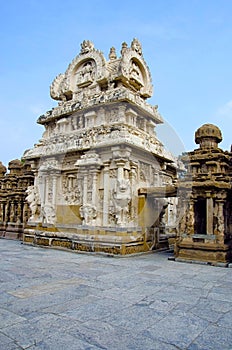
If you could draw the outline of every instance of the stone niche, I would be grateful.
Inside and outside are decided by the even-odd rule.
[[[27,195],[27,188],[34,184],[34,176],[30,168],[30,164],[26,163],[22,163],[20,160],[16,159],[9,162],[8,167],[9,173],[6,168],[0,161],[0,238],[19,239],[23,239],[23,231],[26,225],[27,221],[31,214],[31,212],[26,199]]]
[[[232,261],[232,203],[231,180],[232,170],[231,165],[232,153],[219,148],[218,143],[222,141],[222,135],[220,130],[217,126],[210,124],[205,124],[196,131],[195,136],[195,141],[200,147],[194,151],[186,153],[181,160],[186,164],[187,172],[183,179],[179,181],[179,209],[182,213],[176,243],[176,259],[188,261],[202,261],[214,264],[219,264],[226,265]]]
[[[58,106],[39,117],[38,122],[44,126],[45,130],[41,139],[34,148],[25,152],[23,159],[30,163],[35,177],[34,185],[29,188],[28,200],[32,211],[24,237],[24,242],[86,251],[99,251],[115,254],[128,254],[149,250],[154,244],[154,226],[163,208],[161,199],[150,198],[139,194],[139,189],[154,186],[161,188],[173,184],[176,178],[177,166],[174,157],[167,152],[156,136],[155,126],[163,122],[157,107],[147,103],[146,99],[152,96],[151,74],[143,57],[141,45],[135,38],[129,48],[126,43],[122,43],[121,54],[117,58],[116,49],[111,47],[108,61],[99,50],[95,49],[93,43],[87,40],[83,41],[80,52],[69,65],[65,73],[57,75],[50,88],[51,97],[58,101]]]

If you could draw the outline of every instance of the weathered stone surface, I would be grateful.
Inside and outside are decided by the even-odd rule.
[[[218,143],[222,141],[222,135],[220,130],[217,126],[210,124],[205,124],[196,131],[195,136],[196,143],[200,145],[199,149],[187,153],[183,155],[182,159],[187,168],[187,172],[183,178],[178,182],[178,186],[180,199],[179,204],[180,220],[176,244],[176,258],[183,261],[194,261],[210,263],[219,266],[227,266],[232,259],[232,223],[231,178],[232,170],[231,165],[232,153],[219,148]]]
[[[30,163],[35,175],[34,185],[28,188],[28,199],[32,213],[27,224],[34,223],[41,228],[34,229],[34,244],[66,248],[80,251],[97,252],[101,251],[110,254],[123,255],[143,252],[159,246],[158,236],[148,229],[152,226],[163,226],[162,219],[165,213],[170,217],[168,207],[175,208],[175,200],[150,197],[146,192],[146,201],[139,192],[139,188],[156,187],[164,197],[169,197],[169,193],[173,194],[173,189],[177,174],[177,161],[163,146],[156,136],[155,127],[163,121],[156,106],[152,106],[145,101],[152,95],[151,75],[143,56],[141,45],[135,38],[129,47],[126,43],[122,44],[121,56],[117,57],[115,49],[111,48],[108,62],[99,50],[95,49],[93,43],[87,40],[83,41],[80,52],[68,67],[65,73],[57,76],[50,87],[51,97],[59,101],[58,106],[39,117],[38,122],[46,128],[41,140],[32,149],[26,151],[23,158]],[[55,227],[54,240],[49,239],[50,234],[49,225]],[[24,243],[31,242],[27,234]],[[172,188],[171,192],[167,189]]]
[[[33,184],[34,180],[34,176],[28,163],[23,163],[17,159],[9,162],[8,167],[10,173],[6,173],[7,168],[0,163],[0,237],[5,237],[11,239],[22,239],[24,228],[31,213],[28,203],[26,199],[27,195],[26,191],[28,187]]]
[[[171,262],[167,258],[170,254],[165,252],[129,257],[122,259],[90,254],[71,254],[67,252],[23,245],[16,241],[0,240],[0,278],[1,282],[0,305],[0,345],[4,350],[25,348],[38,349],[104,349],[147,350],[202,349],[206,350],[231,349],[231,327],[232,307],[231,290],[232,274],[231,269],[223,269],[212,266]]]

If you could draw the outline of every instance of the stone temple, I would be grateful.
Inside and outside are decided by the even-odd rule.
[[[46,128],[41,139],[32,149],[25,151],[22,161],[16,160],[10,162],[7,174],[5,166],[0,163],[0,237],[23,239],[23,243],[52,247],[69,249],[75,251],[99,252],[124,255],[173,246],[176,260],[192,262],[200,261],[210,264],[225,266],[232,262],[232,150],[224,151],[218,146],[222,139],[221,131],[217,126],[210,124],[203,125],[195,132],[195,140],[199,147],[191,152],[187,152],[177,159],[168,152],[156,136],[156,126],[163,122],[157,107],[148,104],[147,99],[152,96],[152,84],[149,69],[143,57],[141,45],[135,38],[129,47],[124,41],[119,58],[114,47],[110,49],[108,61],[103,55],[90,41],[83,41],[80,52],[69,65],[65,73],[57,75],[50,88],[51,97],[59,102],[57,106],[38,118],[38,123]]]
[[[181,212],[178,233],[176,239],[176,255],[177,259],[186,261],[193,260],[225,264],[232,261],[232,189],[231,185],[232,175],[232,153],[219,148],[218,145],[222,140],[222,135],[220,130],[217,126],[210,124],[205,124],[198,129],[195,134],[195,141],[200,147],[194,151],[186,153],[182,156],[182,160],[186,165],[187,170],[183,179],[179,179],[178,187],[179,201],[178,206]]]
[[[156,136],[155,126],[163,122],[157,107],[147,103],[146,99],[152,96],[152,84],[149,69],[143,57],[141,45],[135,38],[129,47],[124,41],[118,58],[114,46],[110,50],[108,61],[103,55],[90,41],[83,41],[79,55],[73,59],[64,74],[59,74],[52,83],[50,89],[51,97],[59,101],[58,106],[39,117],[38,122],[46,128],[41,139],[34,148],[26,151],[22,159],[30,164],[35,177],[34,185],[29,187],[28,199],[31,210],[31,216],[24,234],[24,242],[42,245],[63,247],[83,251],[99,251],[117,254],[129,254],[148,250],[157,243],[156,230],[151,228],[158,226],[165,209],[176,201],[172,198],[167,199],[166,189],[175,186],[177,175],[177,163],[173,156],[167,152]],[[157,198],[147,195],[147,188],[155,188],[163,194]]]

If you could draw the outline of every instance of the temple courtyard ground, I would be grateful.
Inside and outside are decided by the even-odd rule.
[[[174,350],[178,349],[197,350],[223,350],[232,349],[232,269],[195,264],[176,262],[167,259],[172,253],[158,252],[144,255],[122,258],[90,254],[80,254],[23,245],[18,241],[0,239],[0,350],[33,349],[97,350],[101,349],[118,350]]]

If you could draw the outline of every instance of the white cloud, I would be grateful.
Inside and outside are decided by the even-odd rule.
[[[219,116],[224,118],[228,118],[232,119],[232,100],[229,101],[218,109],[218,114]]]

